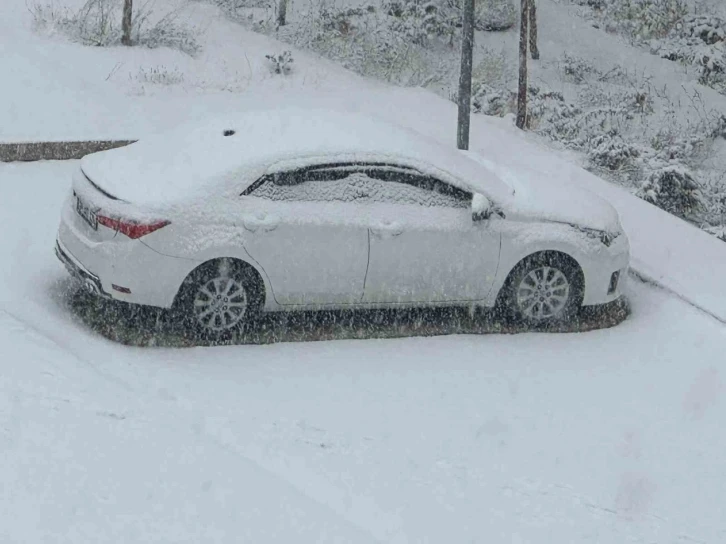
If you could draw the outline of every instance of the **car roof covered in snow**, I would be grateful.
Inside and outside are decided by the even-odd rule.
[[[110,194],[132,203],[157,206],[223,192],[240,191],[267,172],[287,170],[323,162],[382,162],[407,166],[471,191],[480,191],[495,200],[504,200],[513,193],[491,170],[472,160],[453,147],[449,148],[417,132],[363,114],[316,109],[281,108],[272,110],[249,111],[182,125],[171,131],[146,138],[128,146],[86,156],[81,163],[83,171],[91,180]]]

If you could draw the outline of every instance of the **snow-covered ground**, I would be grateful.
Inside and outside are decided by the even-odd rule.
[[[0,164],[0,214],[5,228],[0,243],[0,542],[311,542],[662,543],[721,543],[726,541],[723,476],[726,472],[722,362],[726,336],[723,324],[683,301],[682,297],[725,320],[726,301],[721,284],[726,268],[722,243],[572,165],[571,156],[556,156],[514,130],[509,121],[476,117],[471,148],[500,167],[502,175],[546,177],[551,183],[583,185],[616,205],[632,243],[633,267],[669,288],[670,292],[630,280],[631,317],[616,328],[586,333],[462,336],[179,349],[138,349],[112,343],[90,332],[67,306],[68,278],[52,252],[61,203],[77,163]],[[168,50],[86,48],[33,34],[23,0],[12,1],[0,19],[0,140],[135,137],[211,113],[281,102],[373,112],[454,145],[455,105],[424,91],[393,89],[352,75],[328,62],[295,51],[295,71],[287,78],[269,74],[263,56],[287,47],[223,20],[209,6],[196,5],[193,20],[206,29],[204,53],[196,60]],[[160,85],[148,73],[162,69],[183,74],[184,84]]]
[[[666,293],[631,280],[632,317],[613,329],[581,334],[529,334],[298,343],[177,350],[126,348],[94,335],[76,321],[63,302],[69,281],[52,252],[58,209],[66,191],[73,162],[0,165],[0,177],[12,187],[0,204],[0,214],[10,228],[0,240],[1,267],[0,478],[0,541],[13,542],[153,541],[158,542],[596,542],[723,542],[726,535],[722,477],[726,470],[721,422],[726,414],[721,364],[726,335],[723,325]]]

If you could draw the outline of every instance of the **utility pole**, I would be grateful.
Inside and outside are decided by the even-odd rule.
[[[285,26],[286,22],[287,0],[279,0],[278,6],[277,21],[277,26]]]
[[[462,39],[461,63],[458,96],[458,110],[457,143],[458,148],[467,151],[469,147],[471,92],[473,61],[474,25],[474,16],[475,0],[464,0]]]
[[[122,36],[121,40],[122,44],[128,46],[132,45],[131,37],[132,15],[132,0],[124,0],[122,20]]]
[[[533,60],[539,60],[540,54],[538,47],[538,34],[537,15],[536,0],[530,0],[528,8],[529,10],[529,45],[531,56]]]
[[[520,34],[519,47],[519,66],[518,97],[516,126],[522,130],[526,127],[527,109],[527,63],[528,41],[528,29],[529,7],[530,0],[521,0]]]

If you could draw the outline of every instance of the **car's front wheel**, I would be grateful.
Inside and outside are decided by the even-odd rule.
[[[565,254],[552,252],[534,255],[520,262],[511,273],[504,288],[502,301],[506,314],[513,320],[531,325],[546,325],[565,321],[573,316],[582,304],[584,282],[581,270],[575,261]]]
[[[177,307],[184,321],[203,338],[213,340],[224,339],[243,329],[259,311],[261,304],[261,288],[259,278],[250,266],[231,259],[220,259],[205,264],[194,270],[187,278],[181,288],[177,302]]]

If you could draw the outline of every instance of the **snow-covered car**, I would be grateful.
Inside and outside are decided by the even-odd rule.
[[[619,298],[629,262],[629,244],[614,209],[598,197],[542,179],[534,183],[496,175],[487,158],[452,149],[413,131],[357,114],[314,110],[283,109],[247,113],[184,126],[124,147],[87,156],[81,161],[62,211],[56,249],[60,260],[96,294],[130,303],[176,309],[206,335],[218,337],[243,326],[259,311],[454,305],[500,308],[520,319],[536,324],[567,319],[583,305],[601,305]]]

